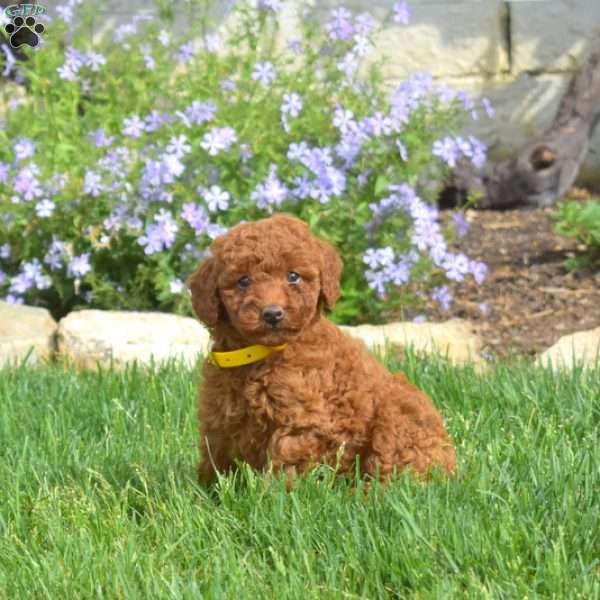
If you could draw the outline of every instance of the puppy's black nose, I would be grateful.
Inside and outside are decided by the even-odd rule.
[[[284,313],[283,309],[277,305],[268,305],[263,309],[262,313],[262,317],[264,321],[273,326],[280,322],[283,319]]]

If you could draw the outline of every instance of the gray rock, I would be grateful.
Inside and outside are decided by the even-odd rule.
[[[536,363],[543,366],[548,366],[555,370],[559,370],[570,369],[578,365],[589,368],[600,364],[600,327],[591,330],[579,332],[561,337],[556,343],[545,351],[537,358]]]
[[[74,365],[84,368],[94,368],[98,363],[104,366],[111,364],[118,368],[135,361],[143,365],[156,364],[171,359],[180,359],[189,366],[196,364],[199,353],[207,350],[209,343],[209,332],[194,319],[165,313],[87,310],[81,310],[69,314],[59,322],[57,340],[59,353]]]
[[[51,357],[54,347],[54,337],[57,325],[46,309],[35,307],[10,304],[0,300],[0,366],[22,362],[27,356],[27,362],[32,364]]]
[[[369,349],[376,351],[385,349],[386,343],[402,349],[411,345],[415,351],[430,354],[434,353],[445,357],[455,364],[464,364],[470,362],[480,365],[484,364],[481,353],[483,343],[468,321],[457,319],[453,319],[448,321],[439,323],[425,323],[397,322],[379,326],[369,325],[362,325],[354,327],[342,326],[342,330],[352,336],[363,340]]]

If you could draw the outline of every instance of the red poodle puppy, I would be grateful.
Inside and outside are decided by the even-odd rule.
[[[217,472],[229,470],[240,460],[259,470],[271,467],[291,473],[300,473],[320,463],[329,464],[340,472],[354,471],[357,459],[361,473],[385,479],[409,466],[421,475],[437,464],[450,473],[455,466],[455,455],[441,418],[429,398],[400,375],[390,374],[366,349],[360,341],[350,338],[322,315],[322,308],[331,311],[340,293],[341,260],[332,246],[314,237],[303,221],[285,214],[237,226],[211,244],[211,257],[203,261],[189,280],[194,311],[209,330],[214,341],[213,350],[205,362],[199,404],[201,462],[199,466],[199,479],[207,484]]]

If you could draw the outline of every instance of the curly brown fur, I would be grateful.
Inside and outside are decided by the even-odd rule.
[[[215,477],[215,470],[226,471],[242,460],[259,471],[268,467],[297,473],[323,462],[342,472],[354,470],[358,456],[361,473],[386,478],[408,467],[423,475],[437,464],[450,473],[455,465],[455,453],[439,415],[429,398],[400,375],[392,375],[356,340],[349,337],[323,316],[321,308],[332,309],[340,293],[341,260],[332,246],[313,237],[305,223],[293,216],[278,214],[270,218],[239,225],[212,242],[211,257],[205,260],[189,280],[195,314],[208,328],[214,341],[213,351],[229,351],[256,344],[272,346],[287,343],[287,347],[259,362],[232,368],[221,368],[205,360],[199,403],[199,418],[201,429],[199,477],[205,484]],[[282,311],[281,321],[265,320],[264,308],[276,306]]]

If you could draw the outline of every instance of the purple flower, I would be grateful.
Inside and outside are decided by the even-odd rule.
[[[442,139],[435,142],[432,147],[432,153],[440,158],[452,168],[456,166],[457,161],[463,158],[469,158],[475,167],[480,168],[486,162],[486,147],[483,143],[473,136],[469,136],[468,141],[459,136],[454,138],[447,136]]]
[[[85,173],[84,180],[84,193],[88,194],[94,197],[98,197],[103,191],[103,187],[101,183],[101,179],[100,175],[93,171],[88,168]]]
[[[312,190],[312,184],[310,180],[307,175],[302,175],[294,177],[294,182],[296,187],[292,189],[292,195],[297,198],[302,199],[309,198]]]
[[[452,216],[453,223],[458,237],[463,238],[467,233],[470,227],[469,224],[461,213],[455,212]]]
[[[7,303],[12,304],[20,304],[20,305],[24,304],[24,299],[17,296],[13,294],[8,294],[4,299]]]
[[[136,34],[137,28],[135,23],[125,23],[118,26],[115,30],[113,34],[113,41],[117,44],[121,44],[126,38]]]
[[[457,99],[463,103],[464,110],[471,113],[473,120],[478,120],[478,115],[475,109],[475,104],[473,100],[466,91],[458,91],[456,94]]]
[[[100,128],[92,132],[88,136],[96,147],[105,147],[110,145],[114,141],[115,137],[107,137],[104,129]]]
[[[463,253],[453,254],[448,252],[442,266],[446,271],[446,277],[451,280],[456,281],[462,281],[470,269],[470,261]]]
[[[280,206],[289,194],[289,190],[285,186],[277,177],[277,165],[271,164],[268,177],[263,182],[259,184],[251,194],[251,198],[256,204],[258,208],[270,210],[273,206]]]
[[[363,142],[366,137],[357,132],[358,133],[350,133],[343,135],[341,141],[336,145],[335,150],[336,154],[345,162],[345,168],[348,169],[353,165],[363,146]]]
[[[39,170],[35,164],[31,163],[29,165],[19,171],[15,177],[13,185],[15,192],[22,195],[28,201],[33,200],[34,198],[42,196],[43,192],[37,177]]]
[[[363,262],[369,266],[372,270],[392,264],[394,257],[394,252],[392,248],[388,246],[381,248],[368,248],[363,257]]]
[[[333,125],[343,134],[347,133],[354,127],[356,127],[356,123],[354,119],[354,115],[352,111],[344,109],[340,105],[334,110]]]
[[[213,119],[217,111],[216,105],[210,100],[203,102],[196,100],[185,110],[184,113],[189,122],[200,125]]]
[[[216,223],[208,225],[207,233],[208,237],[213,240],[222,235],[226,233],[228,229]]]
[[[66,243],[54,238],[44,258],[44,262],[49,265],[52,270],[56,270],[62,267],[62,261],[68,254],[66,247]]]
[[[339,70],[345,74],[347,80],[352,80],[358,68],[358,59],[356,55],[352,52],[348,52],[336,65]]]
[[[370,34],[376,26],[376,22],[374,18],[368,13],[362,13],[355,18],[355,27],[356,33],[362,36],[366,36]]]
[[[164,250],[169,248],[174,244],[178,230],[178,226],[171,214],[164,209],[162,209],[154,216],[155,224],[147,225],[145,234],[138,239],[138,243],[144,247],[144,251],[147,256]]]
[[[309,150],[308,144],[304,140],[299,143],[291,143],[288,148],[287,157],[290,161],[298,161],[302,160],[305,155]]]
[[[489,118],[493,118],[495,114],[495,110],[492,105],[491,101],[487,97],[483,97],[481,100],[482,105],[486,113]]]
[[[375,291],[378,297],[383,298],[385,295],[385,286],[386,282],[385,275],[383,271],[369,271],[371,270],[365,272],[365,276],[368,282],[368,286]]]
[[[89,52],[85,56],[85,62],[86,66],[89,66],[91,70],[95,72],[99,71],[101,66],[106,64],[106,58],[101,53]]]
[[[457,162],[461,155],[461,153],[455,139],[447,136],[442,139],[435,142],[432,147],[432,154],[440,158],[447,163],[449,167],[453,168],[456,166]]]
[[[369,39],[366,35],[358,35],[354,37],[355,41],[355,44],[351,52],[355,57],[364,57],[371,51],[373,47]]]
[[[171,153],[178,158],[181,158],[191,150],[191,148],[185,135],[172,136],[166,148],[167,152]]]
[[[70,3],[63,5],[58,5],[55,9],[59,17],[67,24],[71,23],[73,16],[73,7]]]
[[[469,136],[469,141],[471,145],[471,161],[476,168],[481,168],[485,163],[487,159],[487,149],[484,143],[472,136]]]
[[[143,44],[140,48],[144,62],[145,68],[148,70],[154,70],[156,67],[156,61],[152,55],[149,47]]]
[[[80,69],[84,66],[86,61],[85,54],[81,53],[73,47],[68,47],[65,53],[65,62],[63,66],[57,68],[60,78],[69,81],[74,81],[77,79],[77,75]]]
[[[31,140],[27,138],[19,137],[15,143],[14,148],[15,156],[17,161],[21,161],[31,157],[35,154],[36,144]]]
[[[432,242],[436,241],[441,234],[439,225],[436,221],[428,219],[424,219],[420,220],[416,220],[414,224],[411,239],[413,243],[419,250],[424,251],[430,248]]]
[[[57,71],[61,79],[68,81],[75,81],[77,78],[77,70],[71,64],[65,64],[57,68]]]
[[[303,50],[302,44],[302,40],[297,38],[293,38],[293,39],[288,40],[286,45],[287,47],[292,53],[297,55],[302,54]]]
[[[283,102],[281,106],[281,111],[283,115],[289,115],[295,118],[299,115],[300,112],[303,107],[303,102],[300,96],[296,93],[286,93],[283,97]]]
[[[269,86],[277,77],[275,69],[271,62],[266,61],[256,63],[252,75],[252,79],[260,82],[263,87]]]
[[[201,234],[207,231],[209,224],[209,218],[203,206],[192,203],[185,203],[182,208],[181,216],[194,230],[196,234]]]
[[[11,279],[11,284],[9,290],[11,293],[22,294],[32,288],[40,290],[46,289],[51,286],[51,281],[49,277],[43,274],[42,269],[42,263],[36,258],[31,261],[22,263],[20,273]]]
[[[223,150],[228,150],[229,148],[237,139],[235,132],[231,127],[226,127],[222,128],[214,128],[205,133],[202,139],[201,146],[207,151],[209,155],[214,156]]]
[[[439,303],[444,311],[448,311],[450,307],[452,301],[452,297],[448,287],[449,286],[439,286],[433,289],[431,294],[431,298],[435,301]]]
[[[193,41],[190,40],[182,45],[179,49],[176,55],[176,60],[180,63],[184,63],[189,62],[192,58],[194,54],[194,46]]]
[[[408,25],[410,21],[410,11],[407,4],[406,0],[400,0],[393,5],[393,14],[394,12],[393,20],[397,23],[403,25]]]
[[[10,244],[6,243],[2,245],[0,245],[0,258],[4,259],[8,259],[10,257],[11,253],[11,249]]]
[[[90,262],[90,253],[85,253],[80,255],[73,257],[67,266],[67,270],[68,274],[72,277],[77,278],[81,277],[90,272],[92,269]]]
[[[0,160],[0,183],[5,183],[8,181],[9,175],[10,166],[8,163],[2,162]]]
[[[311,192],[311,197],[319,200],[322,205],[330,201],[330,196],[340,196],[344,191],[346,187],[346,175],[340,170],[331,166],[322,166],[317,173],[317,178],[314,186]]]
[[[161,160],[147,160],[144,165],[139,187],[142,197],[149,198],[155,195],[161,186],[170,184],[184,172],[185,168],[177,156],[170,154],[164,154]],[[160,199],[164,199],[160,193]]]
[[[376,112],[372,117],[365,117],[361,123],[361,130],[363,131],[368,135],[377,136],[384,135],[388,135],[392,133],[392,123],[391,119],[380,112]]]
[[[336,40],[347,40],[353,37],[356,32],[355,28],[352,22],[352,13],[347,9],[342,7],[332,11],[330,21],[325,25],[331,39]]]
[[[408,257],[404,257],[404,258],[387,266],[384,270],[385,277],[388,282],[396,286],[404,285],[410,281],[411,269],[412,263]]]
[[[169,45],[170,41],[170,37],[169,33],[165,30],[161,30],[158,36],[158,39],[161,44],[165,47]]]
[[[41,218],[46,218],[51,216],[53,211],[56,206],[55,203],[48,199],[44,199],[36,204],[35,208],[37,216]]]
[[[229,78],[225,78],[227,79],[223,79],[220,83],[220,86],[222,90],[228,92],[232,92],[236,91],[237,87],[236,83],[233,79]]]
[[[169,289],[172,294],[176,295],[180,294],[184,291],[185,287],[185,286],[184,282],[179,279],[174,279],[170,281],[169,285]]]
[[[122,131],[123,135],[134,138],[140,138],[145,129],[145,125],[143,120],[136,114],[128,118],[125,118],[123,122],[123,129]]]
[[[212,53],[217,53],[221,46],[221,40],[220,36],[216,33],[210,33],[205,36],[204,41],[204,46],[207,52]]]
[[[209,211],[214,212],[221,210],[226,210],[229,206],[230,194],[216,185],[212,185],[209,190],[198,190],[203,196],[207,204]]]
[[[258,0],[257,8],[262,11],[278,12],[281,8],[282,0]]]
[[[470,261],[469,265],[469,269],[471,273],[477,284],[481,285],[484,282],[488,272],[488,268],[486,264],[482,262],[478,261]]]
[[[157,130],[163,126],[167,121],[165,115],[156,110],[152,110],[144,119],[144,130],[147,132],[152,132]]]

